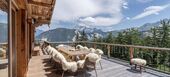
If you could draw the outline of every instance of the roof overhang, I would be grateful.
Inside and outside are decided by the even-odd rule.
[[[55,5],[55,1],[57,0],[28,0],[27,8],[28,10],[28,19],[31,20],[31,21],[33,24],[34,25],[37,27],[38,26],[40,26],[44,24],[48,24],[49,26],[53,12],[54,7]]]
[[[0,10],[4,11],[5,12],[9,11],[8,10],[8,5],[7,0],[0,0]]]

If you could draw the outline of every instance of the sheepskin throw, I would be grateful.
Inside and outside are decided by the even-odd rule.
[[[94,53],[90,53],[85,57],[88,58],[90,62],[96,62],[99,58],[100,57],[96,54]]]
[[[96,50],[94,48],[90,48],[89,50],[91,53],[95,53]]]
[[[95,53],[99,55],[103,55],[103,51],[100,49],[96,49],[96,52]]]
[[[138,58],[134,58],[130,61],[134,64],[136,64],[141,66],[145,66],[146,64],[146,60]]]
[[[84,48],[83,46],[84,50],[89,51],[88,47],[84,46]]]
[[[77,60],[77,64],[78,68],[83,68],[84,66],[85,60],[79,60],[78,62]]]
[[[76,49],[80,49],[81,50],[85,48],[81,45],[77,45],[76,48]]]
[[[78,67],[77,68],[77,63],[75,62],[68,62],[65,60],[63,60],[62,63],[62,67],[64,71],[68,70],[74,72],[76,72]]]
[[[0,48],[0,52],[5,53],[7,52],[3,49],[1,48]]]
[[[76,72],[78,67],[77,68],[77,63],[75,62],[67,62],[66,58],[59,52],[54,48],[50,46],[49,45],[46,49],[48,53],[49,52],[51,56],[54,60],[54,61],[58,62],[59,61],[62,65],[62,69],[65,71],[70,70],[68,71]]]

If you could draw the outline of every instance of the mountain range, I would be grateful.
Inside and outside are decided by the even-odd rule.
[[[59,28],[58,28],[56,29],[51,30],[41,33],[40,35],[36,36],[36,40],[37,39],[47,38],[48,41],[56,42],[57,41],[73,41],[74,36],[75,38],[75,33],[76,29]],[[102,30],[94,28],[85,28],[85,31],[89,39],[91,39],[93,37],[94,33],[96,33],[100,35],[102,37],[106,37],[109,32],[113,32],[112,33],[115,38],[118,34],[118,32],[121,32],[125,30],[125,29],[120,30],[116,30],[107,32],[103,32]],[[160,21],[152,23],[147,23],[137,28],[140,32],[144,34],[144,33],[149,31],[151,28],[160,26]],[[165,19],[163,20],[167,21],[170,19]],[[83,29],[78,29],[81,30]]]
[[[37,36],[44,32],[43,30],[36,29],[35,36]]]

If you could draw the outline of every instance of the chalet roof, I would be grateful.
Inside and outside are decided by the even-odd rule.
[[[34,24],[35,26],[39,26],[43,24],[50,24],[51,19],[53,11],[55,5],[55,1],[57,0],[14,0],[13,3],[14,1],[17,6],[17,8],[22,9],[27,9],[28,15],[28,19],[29,21],[27,22],[30,22]],[[7,1],[9,0],[0,0],[0,9],[3,11],[7,12],[8,10],[8,5]]]
[[[50,22],[52,15],[55,3],[56,0],[28,0],[27,8],[28,10],[28,18],[34,21],[35,26],[39,26],[43,24],[50,24]]]

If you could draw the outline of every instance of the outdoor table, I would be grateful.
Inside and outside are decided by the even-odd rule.
[[[58,47],[57,50],[62,53],[65,54],[70,57],[71,60],[76,61],[77,58],[75,57],[81,57],[85,58],[85,56],[90,52],[83,50],[79,50],[75,49],[75,47],[68,46],[64,46],[62,47]]]

